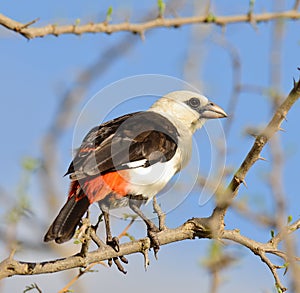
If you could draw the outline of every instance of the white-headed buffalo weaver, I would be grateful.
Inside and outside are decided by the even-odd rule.
[[[143,219],[147,226],[148,235],[158,232],[158,228],[140,211],[140,205],[150,200],[165,186],[172,176],[184,167],[190,159],[193,133],[202,126],[207,119],[222,118],[227,116],[223,109],[208,100],[205,96],[189,91],[174,91],[156,101],[147,111],[128,114],[104,123],[94,128],[87,134],[70,165],[66,174],[70,176],[71,184],[67,201],[50,227],[44,238],[44,242],[54,240],[58,243],[63,243],[72,238],[81,219],[92,203],[98,202],[105,220],[107,242],[118,251],[118,244],[116,238],[112,238],[109,226],[109,209],[129,205],[131,209]],[[160,244],[156,243],[156,247]]]

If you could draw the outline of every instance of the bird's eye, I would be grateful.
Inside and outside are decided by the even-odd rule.
[[[190,99],[189,99],[188,103],[192,108],[196,108],[199,107],[200,103],[199,99],[198,99],[194,97]]]

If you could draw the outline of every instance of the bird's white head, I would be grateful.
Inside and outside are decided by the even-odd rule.
[[[194,92],[190,91],[175,91],[170,93],[169,93],[155,102],[149,110],[160,114],[165,116],[173,123],[178,127],[185,127],[193,132],[202,127],[206,120],[209,119],[223,118],[228,116],[223,109],[219,106],[215,104],[210,101],[204,96]]]

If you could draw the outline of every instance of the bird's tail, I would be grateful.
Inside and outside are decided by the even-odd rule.
[[[55,219],[44,237],[44,241],[47,242],[53,240],[57,243],[62,243],[67,241],[71,239],[75,232],[76,228],[84,214],[87,210],[90,204],[87,195],[80,198],[75,198],[77,197],[73,196],[69,197],[67,201]]]

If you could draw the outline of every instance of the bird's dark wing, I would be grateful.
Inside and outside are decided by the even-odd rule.
[[[157,113],[148,111],[150,112],[138,112],[125,115],[102,124],[92,129],[86,136],[83,141],[67,171],[66,175],[70,174],[71,179],[78,179],[118,170],[140,167],[146,167],[157,162],[161,162],[170,160],[176,152],[178,140],[178,133],[176,127],[165,117]]]

